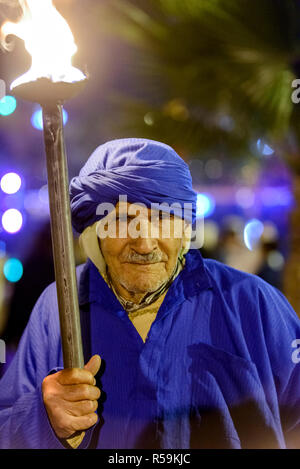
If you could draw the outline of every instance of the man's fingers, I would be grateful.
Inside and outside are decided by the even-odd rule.
[[[82,416],[87,415],[96,411],[98,407],[98,402],[97,400],[91,401],[93,400],[83,400],[85,401],[72,402],[68,409],[68,413],[73,416]]]
[[[75,368],[63,370],[48,376],[43,381],[42,388],[43,398],[49,419],[53,429],[59,438],[68,438],[73,435],[75,431],[83,431],[91,427],[98,422],[98,417],[96,413],[98,405],[97,401],[101,394],[100,389],[95,386],[96,382],[94,376],[98,371],[101,364],[101,360],[99,356],[93,356],[84,369]]]
[[[73,402],[87,400],[92,400],[90,401],[98,400],[101,394],[101,392],[98,387],[86,384],[75,384],[73,385],[66,385],[64,388],[64,393],[63,398],[64,400]]]
[[[101,359],[99,355],[94,355],[84,367],[85,370],[87,370],[94,376],[97,374],[100,368],[101,364]]]
[[[73,417],[72,420],[72,426],[75,431],[84,430],[85,430],[96,424],[98,420],[98,416],[96,413],[92,413],[87,415],[79,417]]]
[[[62,385],[72,385],[84,383],[92,385],[95,385],[96,383],[94,376],[96,375],[100,368],[101,364],[101,359],[99,355],[94,355],[85,366],[84,369],[78,368],[73,368],[63,370],[57,373],[58,382]]]
[[[62,385],[73,385],[85,383],[86,384],[94,385],[95,383],[94,377],[92,373],[89,371],[85,369],[75,368],[71,369],[66,369],[58,373],[58,382]]]
[[[63,415],[57,418],[57,426],[56,430],[60,438],[70,438],[71,435],[78,431],[86,430],[96,424],[98,420],[98,415],[95,413],[91,413],[83,416]]]

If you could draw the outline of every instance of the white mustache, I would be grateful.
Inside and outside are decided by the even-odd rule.
[[[124,262],[133,263],[143,264],[156,263],[160,262],[163,260],[163,256],[161,252],[158,252],[154,251],[148,254],[140,254],[133,251],[129,254],[128,254],[124,260]]]

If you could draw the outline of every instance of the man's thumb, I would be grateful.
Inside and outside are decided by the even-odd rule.
[[[84,367],[84,369],[85,369],[91,372],[93,376],[95,376],[99,370],[101,365],[101,359],[99,355],[94,355]]]

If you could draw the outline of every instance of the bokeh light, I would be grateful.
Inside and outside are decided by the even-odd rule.
[[[249,188],[245,187],[240,187],[237,191],[235,195],[236,203],[237,201],[238,205],[245,209],[249,208],[253,206],[255,202],[255,195],[253,191]]]
[[[6,211],[5,211],[2,217],[2,225],[5,231],[12,234],[17,233],[22,227],[23,222],[23,218],[21,212],[15,209],[10,209]]]
[[[36,218],[43,219],[48,218],[50,213],[49,206],[48,191],[47,186],[43,186],[40,190],[35,190],[27,191],[24,200],[24,207],[27,213]]]
[[[8,116],[12,114],[16,109],[17,105],[17,103],[16,99],[12,96],[6,96],[0,100],[0,115],[4,116]]]
[[[205,165],[205,172],[207,176],[211,179],[218,179],[222,177],[223,171],[223,166],[221,161],[216,159],[209,159]]]
[[[262,202],[265,206],[272,207],[287,207],[292,206],[294,200],[292,192],[288,188],[282,187],[267,187],[262,190],[261,194],[261,198]]]
[[[265,143],[260,139],[258,139],[257,142],[257,147],[258,149],[263,155],[268,156],[272,155],[274,152],[274,151],[269,145]]]
[[[212,221],[207,221],[204,225],[204,242],[203,246],[205,249],[212,250],[216,248],[219,240],[219,236],[220,232],[219,228],[216,222]]]
[[[144,121],[146,125],[151,126],[154,124],[154,118],[152,113],[150,112],[148,112],[144,117]]]
[[[275,250],[270,252],[267,259],[267,263],[270,268],[276,271],[279,271],[283,269],[285,261],[283,255],[278,251]]]
[[[39,191],[39,195],[38,196],[40,201],[45,207],[49,207],[49,196],[48,185],[44,185]]]
[[[197,196],[197,217],[207,217],[211,215],[214,212],[215,208],[215,201],[211,195],[198,193]]]
[[[269,221],[265,221],[267,222],[264,222],[264,231],[262,236],[262,240],[266,243],[276,243],[279,239],[279,234],[278,230],[276,226],[273,222]]]
[[[252,251],[257,245],[262,235],[264,230],[264,226],[262,222],[260,220],[256,219],[252,219],[245,225],[244,232],[244,242],[247,248]]]
[[[6,261],[3,268],[3,272],[5,277],[8,281],[13,283],[17,282],[22,278],[23,272],[23,266],[20,260],[15,258],[11,258]]]
[[[32,114],[31,121],[32,126],[36,129],[42,131],[43,129],[43,118],[42,109],[38,109]],[[64,108],[63,111],[63,123],[65,126],[68,121],[68,114],[66,110]]]
[[[19,191],[20,187],[21,187],[22,181],[19,175],[15,173],[11,172],[4,175],[1,179],[0,185],[3,192],[7,194],[14,194]]]
[[[3,259],[6,255],[6,243],[4,241],[0,241],[0,259]]]

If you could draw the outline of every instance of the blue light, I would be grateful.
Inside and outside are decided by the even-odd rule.
[[[264,226],[262,222],[257,219],[252,219],[245,225],[244,232],[244,242],[247,248],[251,251],[252,251],[259,241],[261,236],[262,235],[264,230]]]
[[[292,192],[288,188],[284,187],[265,187],[261,193],[261,199],[263,204],[268,207],[288,207],[293,205],[294,200]]]
[[[257,142],[257,147],[258,149],[263,155],[268,156],[272,155],[274,152],[274,151],[270,146],[266,144],[260,139],[258,139]]]
[[[5,262],[3,269],[3,272],[6,279],[10,282],[14,283],[18,282],[21,278],[23,274],[23,266],[20,260],[19,260],[15,258],[11,258]]]
[[[31,122],[32,126],[38,130],[43,130],[43,120],[42,109],[37,109],[33,114],[31,118]],[[64,108],[63,111],[63,123],[65,126],[68,121],[68,114],[66,110]]]
[[[12,96],[6,96],[0,100],[0,115],[5,116],[11,115],[16,109],[17,105],[17,103],[16,99]]]
[[[41,109],[34,112],[31,118],[31,122],[32,126],[38,130],[43,130],[43,124],[42,111]]]
[[[198,193],[197,196],[197,211],[196,216],[199,217],[208,217],[214,212],[216,204],[215,201],[212,196],[211,196],[207,194],[202,194]]]
[[[267,156],[271,155],[275,152],[274,151],[269,145],[265,144],[263,148],[262,153]]]
[[[32,216],[37,218],[41,218],[41,219],[49,217],[49,201],[46,196],[47,194],[46,190],[48,186],[44,186],[39,190],[34,190],[28,191],[24,199],[24,207],[27,212]]]
[[[6,243],[4,241],[0,241],[0,259],[5,257],[6,253]]]

